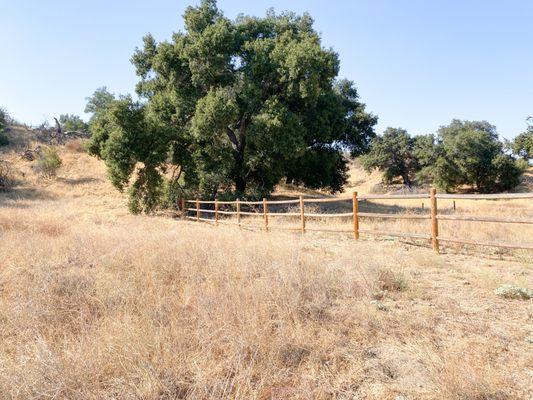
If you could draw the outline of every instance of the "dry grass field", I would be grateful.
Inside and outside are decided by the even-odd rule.
[[[504,283],[532,288],[532,253],[456,248],[437,255],[425,244],[365,237],[356,243],[350,235],[270,233],[196,223],[164,216],[129,216],[124,195],[115,191],[106,179],[103,164],[71,145],[61,149],[63,164],[55,179],[39,179],[30,162],[20,160],[15,146],[0,153],[0,158],[13,162],[19,185],[0,195],[0,398],[11,399],[404,399],[529,399],[533,390],[533,305],[531,300],[503,299],[493,292]],[[522,226],[488,227],[464,223],[449,234],[533,242],[533,233]],[[532,207],[525,201],[514,201],[512,208],[493,202],[459,203],[457,212],[532,217]],[[351,188],[366,193],[377,178],[353,169]],[[391,230],[419,229],[429,232],[428,221],[417,227],[410,222],[361,222],[375,227],[387,223]],[[421,204],[373,203],[368,208],[422,212]],[[294,188],[283,187],[278,195],[294,194]]]

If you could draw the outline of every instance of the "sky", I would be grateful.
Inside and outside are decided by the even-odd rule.
[[[341,66],[340,77],[353,80],[367,109],[379,117],[377,132],[381,133],[388,126],[405,128],[414,135],[432,133],[453,119],[487,120],[496,126],[501,137],[512,138],[526,129],[526,118],[533,113],[533,1],[525,0],[301,0],[255,0],[251,1],[219,0],[218,6],[227,17],[233,18],[239,14],[263,16],[268,8],[311,13],[325,47],[332,47],[339,55]],[[35,125],[65,113],[81,115],[86,120],[89,116],[83,113],[87,96],[103,85],[116,94],[133,93],[137,77],[129,60],[136,46],[140,46],[144,35],[150,31],[158,41],[170,39],[173,32],[183,30],[182,14],[187,6],[198,4],[197,0],[91,0],[0,0],[0,105],[19,121]]]

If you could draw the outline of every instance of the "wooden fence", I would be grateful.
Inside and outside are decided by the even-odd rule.
[[[361,233],[373,235],[425,239],[430,240],[434,250],[439,253],[439,242],[446,242],[505,248],[533,250],[533,243],[514,243],[479,241],[461,238],[439,236],[439,221],[469,221],[514,224],[533,224],[533,219],[515,219],[479,216],[438,214],[437,199],[464,200],[494,200],[533,199],[533,193],[499,194],[476,195],[470,194],[437,194],[435,189],[431,189],[428,194],[386,195],[370,194],[358,196],[358,192],[353,192],[352,198],[305,198],[301,196],[297,199],[285,200],[239,201],[198,200],[181,200],[181,208],[187,218],[199,221],[212,222],[216,225],[223,223],[235,224],[241,227],[241,216],[260,216],[263,220],[263,224],[245,225],[249,227],[261,228],[267,232],[271,229],[277,229],[293,231],[301,231],[302,235],[307,231],[342,232],[352,233],[356,241]],[[430,199],[430,215],[379,213],[359,212],[359,204],[361,200],[395,200],[398,199]],[[395,232],[364,229],[359,228],[359,217],[386,219],[423,219],[430,220],[430,233],[420,233]],[[310,228],[306,226],[306,220],[316,218],[339,218],[350,217],[353,221],[353,229]],[[351,201],[352,211],[345,213],[310,213],[305,211],[305,204],[310,203],[330,203]],[[300,217],[300,227],[293,227],[273,226],[269,225],[269,218],[276,217]],[[292,205],[298,205],[298,212],[269,212],[269,205]],[[259,206],[262,212],[241,211],[241,205],[254,206]],[[219,218],[226,215],[236,216],[238,221],[230,221]],[[234,206],[235,211],[220,210],[220,205]],[[214,218],[202,218],[201,213],[214,214]],[[202,205],[213,205],[213,209],[207,208]],[[186,203],[195,205],[187,208]],[[187,214],[193,212],[193,216]]]

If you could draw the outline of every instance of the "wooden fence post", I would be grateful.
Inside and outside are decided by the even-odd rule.
[[[218,201],[217,199],[213,200],[215,201],[215,226],[218,226],[218,214],[219,206]]]
[[[299,197],[300,205],[301,225],[301,231],[303,235],[305,232],[305,210],[304,205],[303,196],[301,196]]]
[[[265,231],[268,232],[268,211],[267,202],[266,198],[263,198],[263,205],[264,223]]]
[[[186,212],[185,208],[186,202],[185,204],[185,199],[183,196],[181,199],[181,208],[182,214],[185,214]]]
[[[354,236],[355,240],[359,240],[359,230],[358,209],[358,203],[357,192],[353,192],[353,216]]]
[[[197,197],[196,202],[196,220],[199,221],[200,215],[199,200]]]
[[[241,228],[241,222],[240,205],[240,199],[236,199],[236,204],[237,220],[239,228]]]
[[[436,189],[431,187],[430,192],[431,214],[431,232],[432,246],[435,251],[439,254],[438,228],[437,211],[437,206]]]

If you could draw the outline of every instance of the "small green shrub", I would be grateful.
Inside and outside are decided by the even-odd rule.
[[[52,147],[48,147],[43,151],[39,157],[37,167],[42,174],[47,177],[52,177],[56,175],[58,170],[62,163],[61,159],[56,148]]]
[[[498,288],[493,292],[499,296],[508,299],[519,299],[528,300],[533,298],[533,290],[531,289],[525,288],[510,284],[506,284]]]
[[[9,144],[9,140],[6,134],[5,133],[0,131],[0,147],[5,146],[7,146]]]
[[[4,161],[0,160],[0,190],[5,189],[7,189],[14,185],[14,174],[10,164],[6,161]]]

